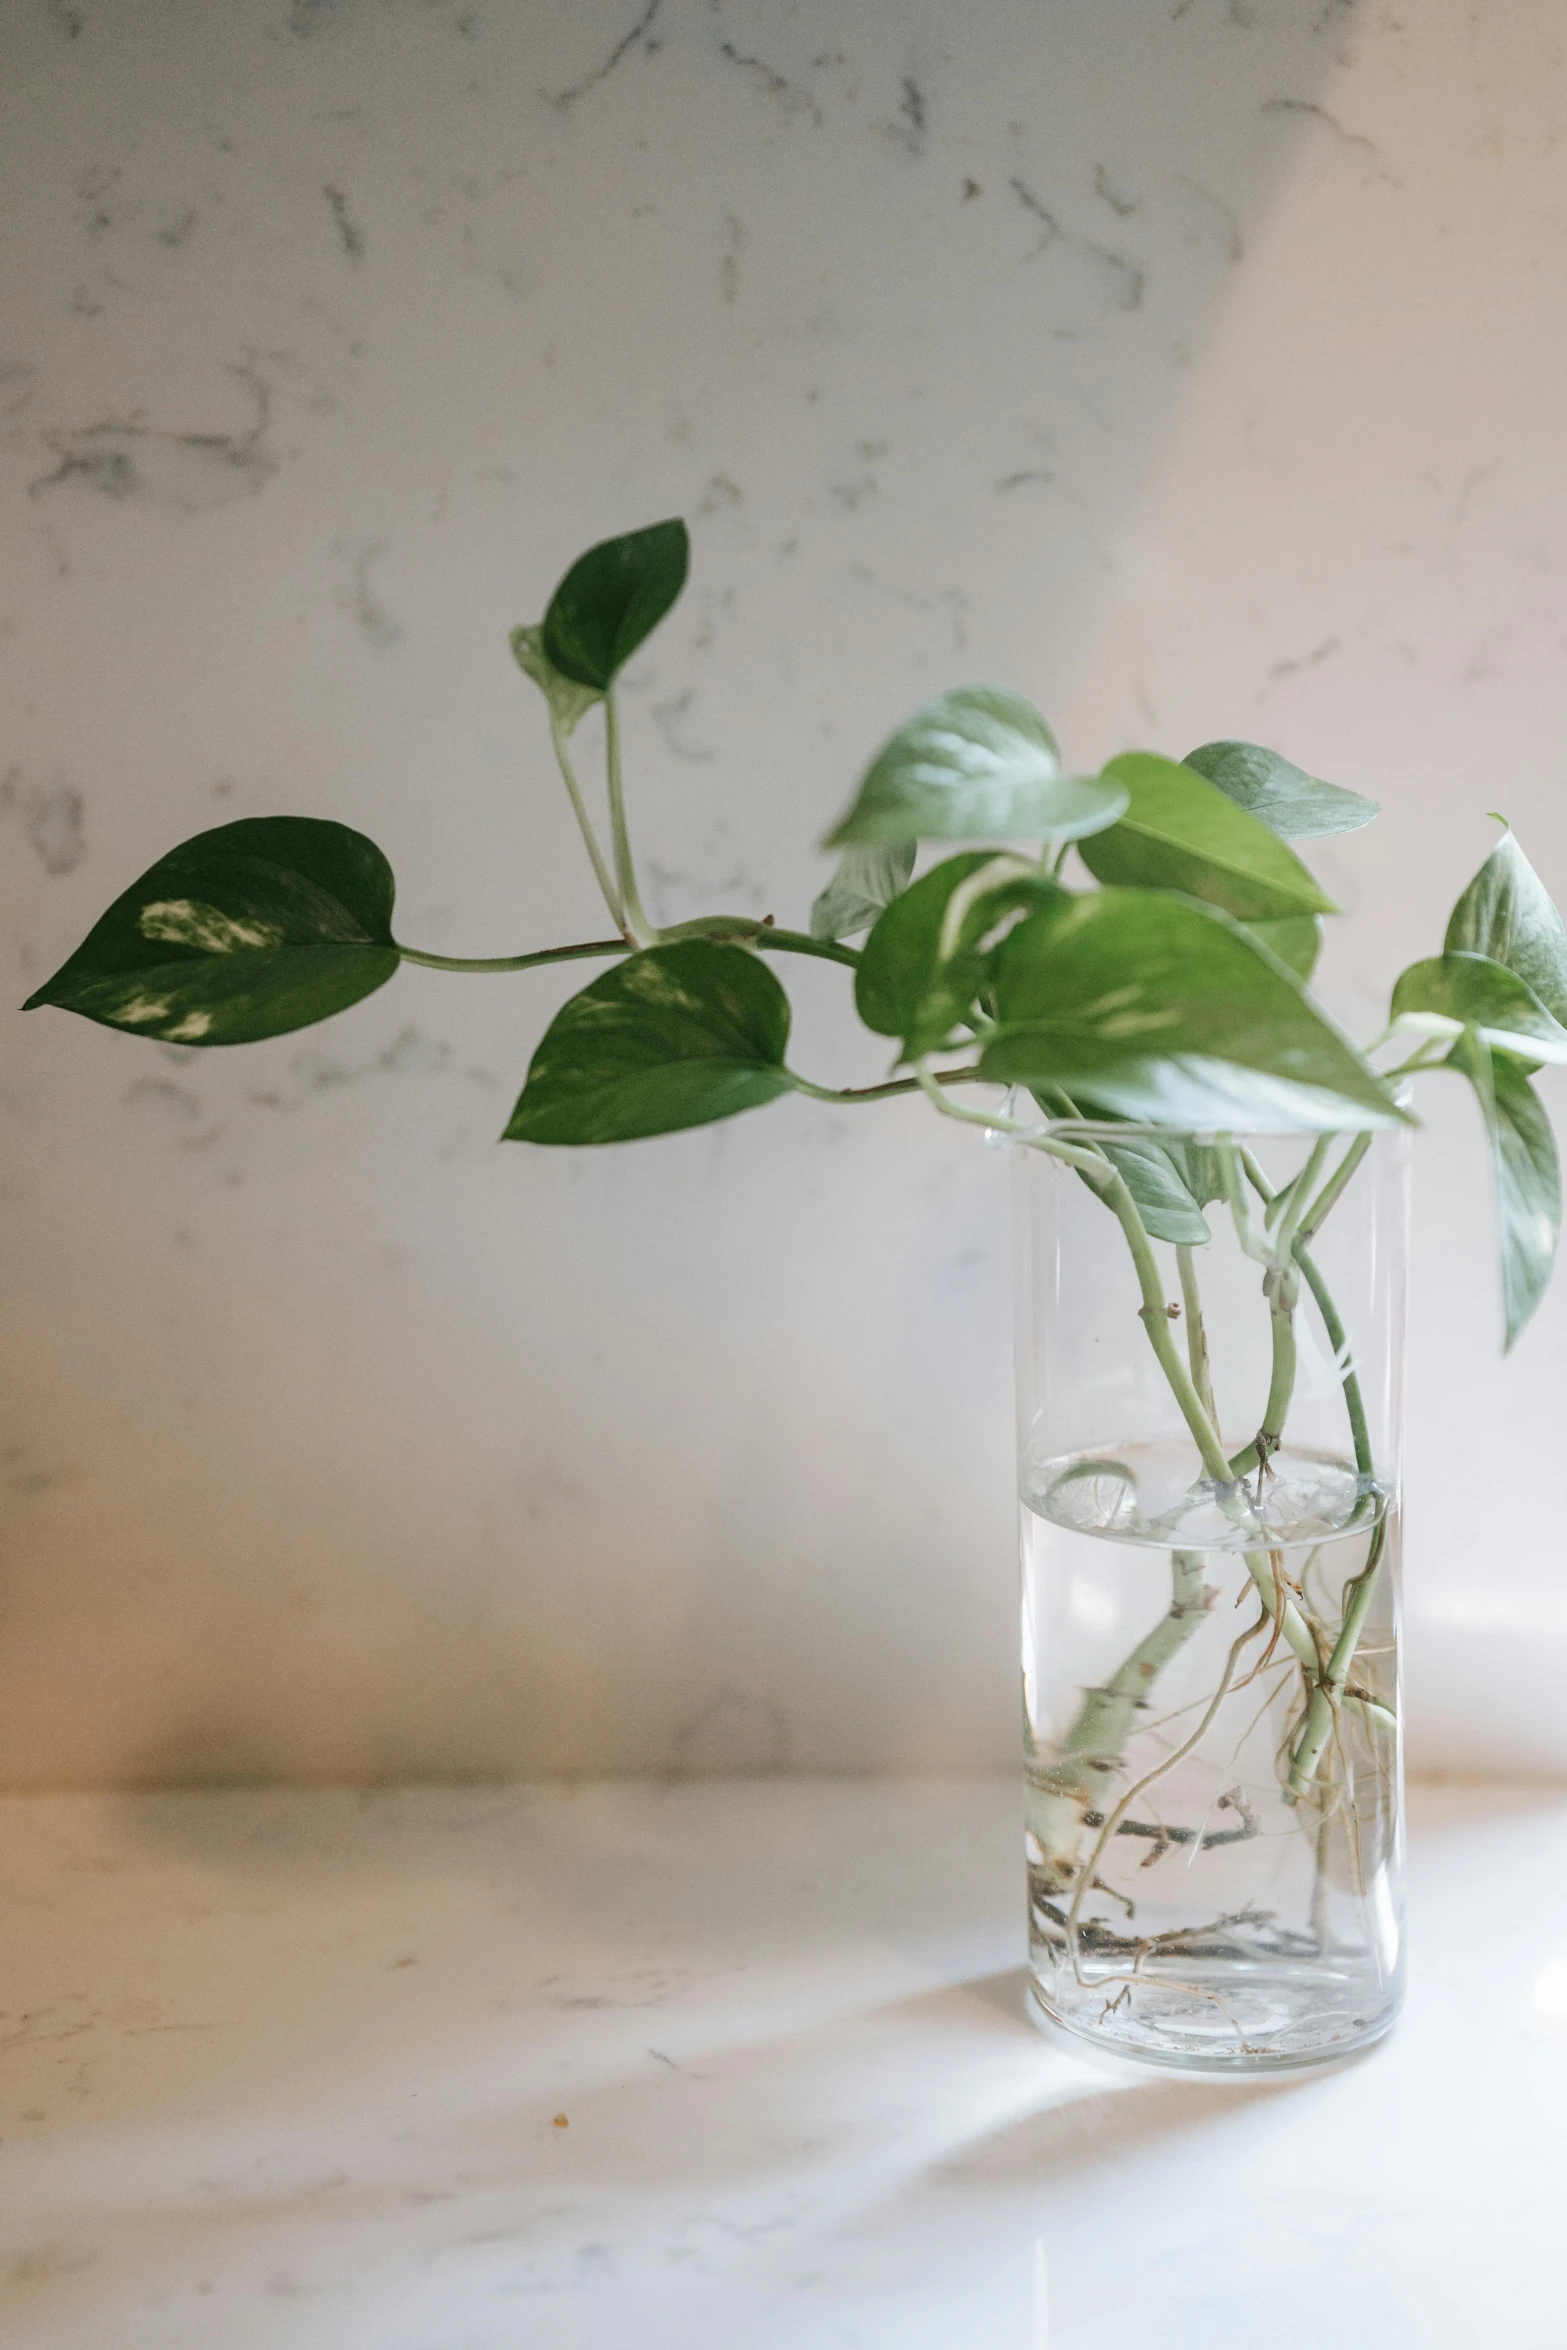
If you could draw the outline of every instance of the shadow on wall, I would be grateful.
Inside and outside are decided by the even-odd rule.
[[[431,786],[490,726],[490,663],[527,548],[540,585],[589,537],[664,510],[696,517],[696,585],[627,692],[663,920],[720,885],[808,904],[805,846],[891,718],[962,674],[1008,675],[1049,705],[1117,590],[1113,553],[1274,188],[1300,141],[1340,136],[1326,98],[1354,10],[1277,0],[895,0],[849,12],[827,0],[600,0],[586,8],[315,5],[235,12],[174,0],[160,12],[37,9],[8,23],[5,85],[28,100],[0,176],[29,231],[32,291],[13,305],[0,515],[16,560],[30,764],[0,760],[0,875],[17,967],[62,955],[141,861],[193,829],[194,776],[250,779],[200,821],[282,804],[383,830],[429,906],[544,936],[563,889],[549,856],[516,854],[515,683],[495,661],[495,741],[461,828]],[[966,1768],[1007,1762],[1014,1718],[1010,1570],[960,1535],[1005,1520],[991,1480],[1008,1408],[1000,1274],[930,1282],[971,1240],[979,1209],[864,1127],[823,1151],[823,1118],[793,1105],[733,1136],[720,1183],[708,1144],[646,1145],[591,1171],[491,1158],[497,1094],[474,1111],[474,1062],[509,1071],[543,996],[439,998],[452,1038],[393,1071],[416,982],[405,973],[341,1044],[365,1084],[304,1084],[295,1043],[206,1057],[150,1093],[140,1047],[66,1035],[49,1012],[0,1030],[38,1179],[1,1195],[21,1342],[5,1350],[16,1442],[73,1464],[69,1487],[4,1493],[12,1634],[0,1656],[0,1782],[16,1784],[542,1772]],[[768,1356],[734,1346],[736,1296],[776,1308]],[[846,1556],[834,1504],[857,1477],[882,1482]],[[780,1511],[757,1509],[742,1471],[764,1437]],[[944,1725],[911,1724],[907,1692],[941,1686]],[[824,1455],[815,1359],[832,1361],[832,1457]],[[243,139],[218,119],[244,89]]]

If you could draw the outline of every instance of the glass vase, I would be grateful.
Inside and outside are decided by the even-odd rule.
[[[1057,2025],[1116,2054],[1187,2069],[1243,2075],[1338,2059],[1387,2031],[1401,2003],[1402,1783],[1397,1631],[1407,1135],[1215,1137],[1078,1122],[1047,1125],[1015,1149],[1018,1379],[1026,1823],[1033,1998]]]

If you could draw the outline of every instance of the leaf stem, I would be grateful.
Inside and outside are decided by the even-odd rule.
[[[1344,1697],[1346,1679],[1373,1600],[1388,1526],[1384,1516],[1376,1527],[1365,1568],[1347,1588],[1352,1592],[1329,1663],[1311,1697],[1305,1721],[1291,1759],[1288,1783],[1288,1795],[1295,1800],[1309,1792],[1332,1733],[1335,1716]]]
[[[1362,1133],[1348,1146],[1338,1167],[1311,1204],[1297,1219],[1295,1235],[1302,1245],[1307,1245],[1340,1197],[1369,1150],[1373,1137],[1368,1130]]]
[[[1042,1852],[1039,1863],[1048,1891],[1066,1891],[1076,1873],[1076,1855],[1088,1810],[1115,1781],[1129,1734],[1160,1673],[1204,1622],[1218,1594],[1205,1588],[1203,1553],[1176,1549],[1171,1553],[1172,1591],[1168,1610],[1101,1686],[1085,1691],[1079,1714],[1061,1744],[1029,1776],[1026,1799],[1027,1822]]]
[[[515,971],[575,959],[621,955],[639,951],[625,935],[612,940],[587,942],[494,958],[460,958],[417,949],[396,942],[396,951],[406,962],[448,971],[482,973]],[[858,959],[853,950],[816,941],[803,934],[760,924],[748,925],[738,920],[733,933],[718,933],[713,943],[723,943],[731,934],[734,942],[856,965]],[[660,934],[664,942],[677,942],[682,937],[714,937],[709,931],[698,927],[677,926],[672,932]],[[915,1080],[909,1079],[896,1090],[915,1090]]]
[[[1070,1147],[1004,1116],[991,1117],[948,1102],[938,1081],[923,1059],[915,1066],[918,1083],[942,1114],[1013,1135],[1085,1171],[1121,1224],[1132,1256],[1143,1300],[1138,1314],[1176,1402],[1196,1444],[1207,1476],[1228,1487],[1233,1481],[1223,1447],[1193,1379],[1174,1342],[1164,1284],[1148,1233],[1122,1175],[1104,1155]]]
[[[1286,1795],[1293,1802],[1309,1793],[1330,1740],[1336,1715],[1347,1699],[1347,1677],[1373,1600],[1388,1529],[1385,1514],[1373,1532],[1365,1567],[1348,1587],[1352,1595],[1343,1612],[1339,1634],[1326,1667],[1301,1657],[1313,1684],[1303,1725],[1291,1756]],[[1374,1460],[1358,1376],[1349,1357],[1347,1336],[1334,1301],[1306,1245],[1366,1155],[1371,1135],[1357,1137],[1319,1197],[1300,1217],[1290,1243],[1294,1260],[1314,1297],[1341,1376],[1359,1478],[1369,1481],[1374,1477]],[[1267,1206],[1273,1196],[1251,1153],[1242,1150],[1248,1180]],[[1397,1733],[1397,1717],[1369,1699],[1359,1709]]]
[[[621,762],[619,712],[614,686],[609,686],[604,695],[606,765],[617,887],[625,912],[626,926],[638,947],[655,943],[658,934],[645,915],[638,891],[625,812]]]
[[[625,938],[588,942],[510,956],[490,958],[458,958],[414,949],[398,942],[396,951],[405,962],[443,970],[486,973],[522,970],[553,963],[576,959],[620,955],[629,951]]]
[[[881,1100],[922,1090],[918,1078],[898,1079],[863,1088],[835,1089],[821,1087],[790,1071],[786,1071],[796,1089],[807,1097],[831,1103],[855,1103]],[[975,1068],[963,1067],[937,1073],[940,1084],[951,1084],[978,1080],[979,1071]],[[978,1115],[978,1123],[989,1126],[992,1121]]]
[[[1176,1257],[1185,1318],[1188,1361],[1193,1381],[1208,1418],[1217,1426],[1217,1417],[1211,1381],[1211,1367],[1192,1244],[1176,1244]]]
[[[666,927],[658,933],[661,944],[688,938],[703,938],[715,943],[736,943],[758,948],[771,948],[836,962],[852,969],[859,968],[860,952],[838,941],[825,940],[749,916],[707,916]]]
[[[552,704],[549,713],[551,737],[557,761],[598,883],[613,920],[629,942],[631,934],[627,927],[626,914],[587,811],[567,747],[567,738]]]

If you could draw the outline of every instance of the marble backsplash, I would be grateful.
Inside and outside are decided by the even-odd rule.
[[[1428,950],[1504,807],[1557,893],[1567,895],[1561,708],[1566,66],[1558,11],[1265,0],[295,0],[16,0],[0,20],[0,945],[18,1002],[154,855],[212,822],[275,811],[339,817],[378,839],[398,872],[403,937],[471,956],[596,934],[603,919],[506,636],[588,541],[678,511],[693,525],[693,587],[626,679],[628,757],[652,912],[666,921],[718,906],[799,923],[827,868],[814,845],[888,728],[941,685],[995,676],[1039,699],[1077,760],[1247,733],[1384,802],[1382,823],[1316,860],[1356,924],[1324,965],[1329,999],[1365,1034],[1402,962]],[[472,979],[411,970],[333,1025],[231,1054],[148,1047],[48,1011],[6,1023],[0,1051],[0,1246],[4,1250],[0,1782],[1007,1767],[1016,1729],[1006,1188],[1001,1158],[905,1104],[850,1114],[795,1100],[722,1128],[593,1156],[494,1143],[566,975]],[[1425,1768],[1567,1768],[1556,1477],[1567,1289],[1501,1365],[1484,1160],[1467,1101],[1432,1090],[1417,1175],[1409,1542],[1415,1760]],[[834,973],[791,969],[802,1063],[833,1083],[881,1072],[842,1016]]]

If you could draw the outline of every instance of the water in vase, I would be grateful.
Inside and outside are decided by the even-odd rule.
[[[1175,1443],[1100,1447],[1063,1458],[1025,1460],[1022,1483],[1023,1627],[1031,1951],[1037,1997],[1056,2021],[1144,2060],[1234,2070],[1315,2062],[1376,2035],[1398,2008],[1397,1699],[1392,1603],[1397,1532],[1383,1495],[1341,1458],[1284,1446],[1258,1475],[1226,1485],[1193,1477],[1191,1448]],[[1352,1659],[1334,1705],[1319,1694],[1357,1594],[1362,1593]]]

